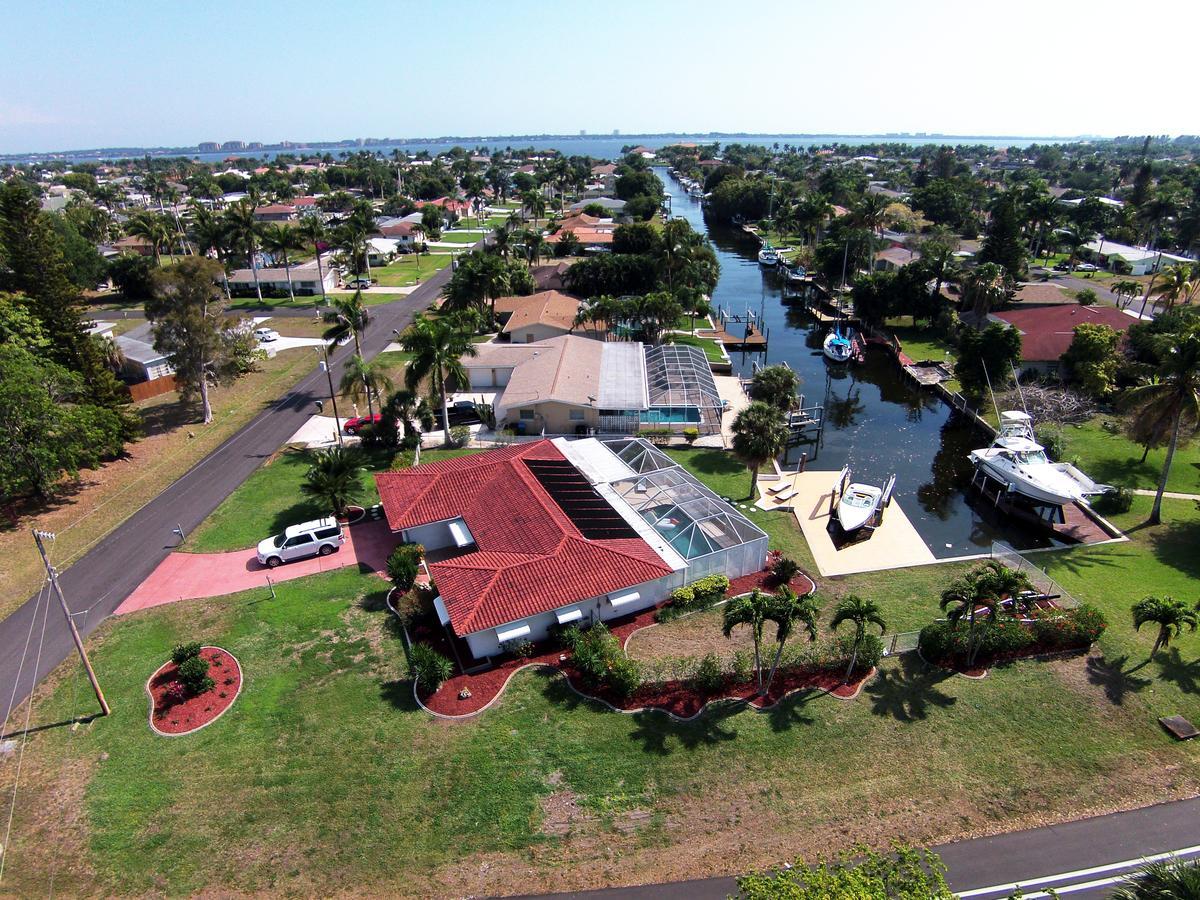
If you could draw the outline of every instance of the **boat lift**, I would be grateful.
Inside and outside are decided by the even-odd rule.
[[[884,511],[892,503],[896,482],[896,475],[892,474],[888,479],[882,492],[879,504],[871,520],[863,526],[864,530],[872,531],[882,524]],[[851,471],[848,466],[844,466],[838,473],[830,493],[829,516],[832,524],[836,519],[836,511],[837,505],[850,483]]]

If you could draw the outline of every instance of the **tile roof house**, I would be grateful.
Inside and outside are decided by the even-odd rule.
[[[508,642],[545,639],[553,625],[613,619],[654,605],[685,581],[691,560],[705,557],[696,574],[725,570],[732,578],[762,568],[768,537],[644,441],[628,440],[612,446],[591,439],[574,442],[558,439],[524,443],[375,476],[388,526],[404,541],[424,545],[428,569],[437,593],[434,606],[441,623],[463,639],[477,660],[499,654]],[[647,492],[636,487],[655,479],[652,506],[646,507]]]
[[[496,313],[503,324],[501,333],[509,335],[512,343],[531,343],[570,333],[582,301],[556,290],[548,290],[526,296],[498,298],[495,305]]]
[[[284,222],[296,220],[298,213],[296,207],[288,204],[270,204],[256,207],[254,211],[254,218],[261,222]]]
[[[996,312],[989,315],[990,320],[1003,322],[1017,329],[1022,334],[1022,367],[1045,373],[1058,372],[1061,357],[1071,344],[1076,326],[1083,324],[1103,324],[1123,333],[1138,320],[1112,307],[1100,305],[1084,306],[1077,303],[1027,307]]]
[[[570,268],[570,262],[558,262],[534,267],[531,273],[538,290],[563,290],[566,286],[566,274]]]
[[[911,251],[905,248],[892,246],[875,253],[874,264],[875,271],[896,271],[914,261],[920,259],[920,251]]]

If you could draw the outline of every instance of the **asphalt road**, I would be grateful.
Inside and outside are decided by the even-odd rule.
[[[84,636],[100,624],[153,570],[178,543],[173,531],[178,524],[189,534],[228,495],[288,439],[315,411],[314,400],[327,399],[328,383],[325,373],[315,369],[285,396],[277,400],[148,504],[141,508],[62,573],[59,580],[73,612],[90,611],[87,616],[75,616]],[[65,622],[56,606],[49,617],[40,664],[34,667],[32,651],[22,668],[23,652],[35,613],[36,596],[0,623],[0,704],[14,696],[19,704],[44,676],[75,651]],[[393,329],[404,330],[416,313],[426,308],[450,277],[450,267],[441,270],[404,299],[369,308],[370,320],[362,341],[364,356],[373,357],[394,340]],[[348,345],[332,355],[335,384],[354,347]]]
[[[1114,885],[1139,867],[1145,858],[1183,849],[1182,857],[1200,859],[1200,797],[1020,832],[952,843],[932,848],[948,867],[947,879],[952,890],[965,900],[998,900],[1011,896],[1020,885],[1026,900],[1046,897],[1050,888],[1061,896],[1091,900],[1107,896]],[[530,900],[646,900],[723,900],[736,892],[736,883],[732,876],[662,884],[547,895],[529,895]]]

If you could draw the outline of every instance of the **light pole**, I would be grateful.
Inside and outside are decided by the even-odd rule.
[[[328,355],[328,350],[323,342],[318,349],[322,354],[323,357],[319,364],[321,369],[326,373],[327,377],[331,400],[335,421],[335,432],[339,448],[344,446],[341,430],[340,418],[338,414],[336,402],[336,393],[333,385],[331,368]]]

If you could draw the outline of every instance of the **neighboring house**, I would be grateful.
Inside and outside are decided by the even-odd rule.
[[[675,588],[708,574],[721,573],[733,579],[763,569],[769,537],[645,440],[628,439],[612,442],[556,439],[524,443],[375,476],[388,527],[405,542],[422,544],[437,596],[432,604],[442,625],[465,642],[475,659],[486,659],[519,642],[544,640],[554,627],[616,619],[657,605]]]
[[[555,245],[568,233],[573,234],[584,248],[593,247],[609,247],[612,243],[616,226],[611,219],[603,219],[585,214],[579,213],[567,217],[558,222],[556,233],[546,236],[546,243]]]
[[[254,218],[260,222],[286,222],[295,221],[298,217],[298,211],[295,206],[284,204],[273,204],[256,207],[254,211]]]
[[[1110,208],[1119,210],[1124,208],[1124,202],[1110,197],[1099,196],[1095,198],[1099,203]],[[1086,198],[1066,199],[1059,197],[1058,202],[1063,205],[1071,207],[1077,207],[1081,205]]]
[[[919,251],[911,251],[902,247],[893,247],[876,252],[874,259],[874,269],[878,272],[895,272],[912,262],[919,259],[921,255]]]
[[[593,205],[599,205],[605,209],[614,216],[618,216],[624,213],[625,201],[608,197],[597,197],[579,201],[568,208],[573,212],[581,212],[587,207]]]
[[[367,243],[368,265],[382,267],[388,265],[396,256],[399,251],[400,242],[394,239],[377,237],[368,239]]]
[[[1022,337],[1022,368],[1044,374],[1055,374],[1060,370],[1061,358],[1073,340],[1075,327],[1082,324],[1104,324],[1123,334],[1138,320],[1112,307],[1100,305],[1085,306],[1075,303],[1032,307],[1006,310],[990,314],[988,319],[1005,323],[1018,330]]]
[[[114,339],[125,359],[123,374],[126,380],[134,383],[148,381],[172,375],[174,371],[167,358],[150,344],[124,335],[119,335]]]
[[[534,343],[570,333],[573,329],[576,316],[581,306],[580,300],[555,290],[548,290],[525,296],[497,298],[495,306],[496,314],[502,325],[501,333],[509,336],[512,343]]]
[[[419,222],[413,222],[398,217],[381,221],[378,226],[378,233],[381,237],[396,241],[399,246],[411,251],[416,244],[422,241],[424,237],[424,228]]]
[[[324,292],[337,288],[338,276],[337,268],[329,265],[326,257],[322,261],[321,273],[319,275],[316,260],[291,267],[292,288],[295,294],[309,296],[322,294],[322,274],[324,279]],[[258,283],[264,291],[270,290],[286,294],[288,290],[288,271],[282,267],[266,267],[257,269]],[[248,268],[234,270],[228,277],[231,292],[240,295],[255,295],[255,280],[254,271]]]
[[[553,290],[563,291],[566,287],[566,275],[572,263],[564,262],[558,262],[534,267],[531,273],[538,291]]]
[[[426,201],[416,201],[415,205],[418,209],[422,209],[428,205],[432,205],[442,208],[444,211],[456,213],[460,217],[472,214],[469,202],[465,200],[447,197],[443,197],[432,200]]]
[[[887,188],[885,182],[872,182],[868,184],[867,193],[882,196],[897,202],[907,203],[910,198],[910,193],[899,191]]]
[[[692,426],[703,434],[718,433],[725,408],[704,352],[688,345],[645,346],[636,342],[605,342],[570,334],[532,343],[498,343],[477,345],[476,356],[461,358],[472,390],[499,391],[493,407],[498,425],[509,425],[526,434],[635,434],[643,427],[665,427],[678,432]]]
[[[1109,241],[1091,240],[1081,248],[1080,256],[1114,271],[1124,266],[1128,266],[1128,274],[1137,275],[1152,274],[1172,265],[1195,263],[1193,259],[1161,251],[1135,247]]]
[[[150,257],[154,255],[153,244],[140,236],[127,236],[121,238],[112,244],[113,249],[119,254],[126,253],[133,253],[142,256]]]

